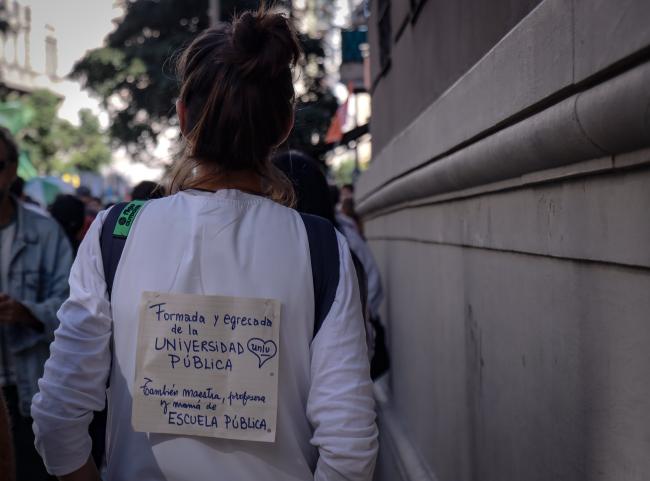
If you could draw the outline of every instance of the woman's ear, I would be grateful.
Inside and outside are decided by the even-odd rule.
[[[185,135],[186,133],[186,128],[187,124],[186,121],[187,111],[186,106],[181,99],[177,99],[175,104],[179,122],[180,129],[182,134]]]

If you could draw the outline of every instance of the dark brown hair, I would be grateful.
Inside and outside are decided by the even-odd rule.
[[[173,170],[169,188],[172,193],[197,184],[201,179],[192,178],[193,169],[200,164],[214,174],[243,170],[253,170],[264,179],[266,194],[275,200],[288,204],[292,203],[293,193],[290,182],[272,165],[269,159],[272,150],[284,140],[292,121],[295,97],[292,70],[301,55],[299,43],[294,29],[289,20],[280,14],[269,12],[262,7],[258,12],[246,12],[233,19],[232,23],[222,27],[208,29],[199,35],[183,52],[178,63],[178,73],[181,86],[179,99],[186,105],[185,152]]]

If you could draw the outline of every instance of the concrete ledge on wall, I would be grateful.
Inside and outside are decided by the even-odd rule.
[[[572,83],[572,0],[545,0],[535,9],[439,98],[430,105],[405,129],[395,135],[382,151],[375,154],[370,169],[361,176],[357,190],[361,197],[375,190],[382,184],[420,166],[537,102],[541,99],[548,97]]]
[[[650,269],[650,224],[638,220],[646,217],[650,201],[650,148],[632,153],[597,159],[532,174],[515,181],[505,181],[451,194],[420,200],[386,210],[366,219],[366,236],[369,241],[400,241],[525,254],[580,262],[597,263],[642,269]]]
[[[423,198],[519,177],[539,171],[568,165],[587,160],[641,149],[650,145],[650,63],[643,63],[613,78],[568,98],[524,120],[449,155],[424,166],[360,196],[358,207],[360,213],[368,215],[387,207]]]
[[[471,69],[401,132],[396,132],[392,140],[376,154],[370,167],[361,177],[357,190],[357,202],[365,215],[392,203],[450,192],[533,172],[537,166],[544,169],[557,167],[560,157],[564,165],[610,154],[619,154],[650,146],[650,84],[647,61],[650,57],[650,29],[646,28],[650,2],[634,0],[544,0]],[[556,164],[548,164],[540,157],[530,163],[536,147],[547,152],[562,151],[555,158]],[[488,163],[477,158],[485,155],[492,158]],[[426,170],[427,179],[415,179]],[[500,164],[521,164],[514,168]]]
[[[380,430],[380,452],[378,462],[379,468],[375,476],[375,481],[438,481],[434,474],[429,470],[404,432],[397,415],[390,405],[388,396],[387,375],[375,382],[374,390],[378,414],[378,422]]]

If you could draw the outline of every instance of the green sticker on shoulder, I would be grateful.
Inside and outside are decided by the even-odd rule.
[[[146,201],[140,200],[135,200],[130,202],[124,207],[117,220],[113,233],[113,237],[119,237],[126,238],[128,235],[135,219],[137,215]]]

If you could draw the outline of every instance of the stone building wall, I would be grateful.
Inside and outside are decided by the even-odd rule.
[[[390,1],[391,16],[408,18],[398,33],[391,21],[390,65],[381,69],[379,13],[386,0],[375,0],[370,34],[374,78],[372,131],[375,158],[357,187],[358,207],[365,219],[367,236],[383,273],[387,297],[384,307],[393,365],[390,377],[378,386],[382,446],[377,475],[378,480],[503,481],[644,481],[650,478],[650,381],[650,221],[650,3],[645,0],[545,0],[541,2],[479,1]],[[467,27],[463,17],[481,16]]]

